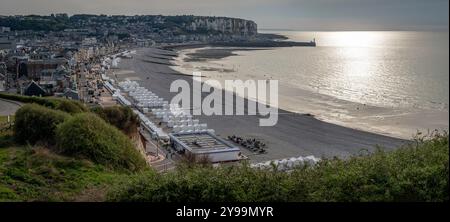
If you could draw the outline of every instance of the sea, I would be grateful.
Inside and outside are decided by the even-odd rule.
[[[223,58],[186,61],[190,54],[205,48],[187,49],[181,51],[172,69],[191,75],[193,71],[199,71],[209,79],[216,79],[222,82],[227,79],[258,80],[274,79],[279,81],[279,101],[280,115],[284,114],[282,110],[299,113],[309,113],[322,120],[349,127],[401,138],[410,139],[419,133],[428,134],[434,130],[449,131],[449,32],[377,31],[312,32],[296,31],[278,31],[265,31],[263,32],[284,35],[291,41],[316,41],[317,47],[293,47],[267,48],[259,50],[248,50],[241,48],[216,48],[226,50],[235,50],[234,55]]]

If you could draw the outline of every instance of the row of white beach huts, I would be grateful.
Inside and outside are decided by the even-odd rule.
[[[163,123],[175,133],[188,133],[209,132],[214,133],[214,129],[208,129],[207,124],[201,123],[198,119],[194,119],[188,110],[182,109],[179,104],[170,104],[162,98],[158,97],[156,94],[145,88],[140,86],[136,81],[125,80],[125,81],[119,83],[119,87],[123,89],[135,102],[137,108],[145,114],[150,112],[157,118],[159,122]]]
[[[261,169],[266,170],[275,170],[286,171],[291,170],[298,167],[308,166],[312,166],[317,164],[320,160],[320,158],[317,158],[311,155],[312,156],[301,157],[303,156],[297,157],[287,158],[285,159],[268,161],[260,163],[253,164],[249,165],[253,168]]]
[[[132,107],[134,113],[138,115],[142,125],[151,133],[154,138],[169,139],[169,135],[161,128],[163,122],[174,133],[201,133],[205,132],[214,134],[214,129],[208,129],[207,124],[202,124],[198,119],[194,119],[192,115],[188,111],[183,109],[177,104],[171,104],[149,90],[141,86],[135,81],[126,80],[117,84],[121,89],[114,87],[115,81],[102,73],[102,77],[105,87],[111,92],[114,99],[124,106]],[[308,166],[312,166],[318,163],[320,159],[313,156],[309,156],[303,157],[302,156],[276,160],[268,161],[254,164],[250,164],[252,168],[267,170],[275,170],[288,171],[297,167]],[[150,111],[159,123],[153,122],[147,115]],[[134,101],[130,101],[122,95],[122,90],[128,94]],[[106,60],[106,64],[111,64],[111,60]]]
[[[119,87],[129,94],[135,101],[136,99],[138,109],[132,109],[138,115],[144,127],[150,132],[158,138],[168,139],[169,137],[167,133],[157,124],[150,120],[145,114],[151,110],[155,117],[172,129],[172,133],[185,133],[208,132],[214,133],[214,130],[207,128],[207,124],[201,124],[198,119],[193,119],[191,115],[184,110],[177,104],[172,104],[160,99],[157,95],[143,87],[140,87],[138,83],[134,81],[127,80],[119,83]],[[301,157],[295,157],[277,160],[268,161],[254,164],[250,164],[252,168],[267,170],[275,170],[287,171],[298,167],[315,165],[321,160],[313,156]],[[121,94],[121,90],[116,88],[110,83],[111,79],[106,79],[105,84],[106,88],[113,93],[113,98],[115,99],[121,104],[125,106],[132,106],[133,103],[128,100]]]
[[[200,123],[199,119],[194,119],[191,114],[184,110],[177,104],[170,104],[162,98],[158,97],[156,94],[141,86],[135,81],[126,80],[118,83],[119,87],[131,97],[135,101],[134,103],[125,98],[122,94],[120,89],[115,88],[111,83],[109,78],[105,76],[105,82],[105,86],[112,94],[113,98],[117,100],[121,105],[128,106],[135,106],[134,112],[137,114],[145,126],[151,129],[151,131],[156,133],[158,137],[168,138],[168,135],[161,128],[159,123],[165,123],[167,127],[171,129],[173,133],[197,133],[206,132],[215,133],[214,129],[209,129],[205,123]],[[151,111],[158,121],[158,123],[153,123],[146,115]]]
[[[104,77],[105,82],[104,84],[107,89],[108,90],[112,93],[112,97],[119,103],[124,106],[126,106],[131,107],[134,113],[137,114],[141,122],[141,125],[147,129],[152,135],[154,137],[164,139],[169,139],[168,135],[162,128],[158,126],[154,123],[145,115],[141,112],[133,107],[133,103],[131,102],[121,94],[121,90],[116,88],[111,84],[112,80],[105,76]]]

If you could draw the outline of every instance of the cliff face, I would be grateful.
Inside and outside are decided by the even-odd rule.
[[[189,23],[185,24],[187,30],[195,32],[200,31],[213,31],[218,32],[223,34],[247,37],[255,36],[257,33],[257,25],[255,22],[248,20],[234,18],[214,17],[196,17]]]

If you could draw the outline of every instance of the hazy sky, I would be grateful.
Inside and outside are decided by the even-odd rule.
[[[448,29],[449,21],[449,0],[0,0],[0,15],[29,14],[48,14],[62,12],[70,14],[82,13],[109,14],[124,14],[128,15],[141,14],[157,14],[170,15],[185,14],[239,17],[253,20],[257,22],[260,28],[272,28],[306,30],[412,30],[435,29]]]

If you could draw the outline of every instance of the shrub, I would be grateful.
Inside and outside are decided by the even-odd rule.
[[[417,144],[411,143],[392,152],[385,152],[381,150],[369,155],[352,157],[346,160],[336,159],[323,160],[317,166],[299,168],[289,172],[269,171],[253,169],[247,166],[223,167],[216,169],[212,167],[182,167],[173,172],[159,175],[151,174],[139,175],[130,180],[119,185],[113,189],[107,197],[112,201],[149,201],[182,202],[228,202],[232,201],[255,202],[287,201],[306,202],[355,202],[378,201],[427,201],[436,202],[449,200],[449,155],[448,134],[434,136],[430,139],[424,140],[416,140]]]
[[[35,104],[28,104],[23,106],[17,111],[15,115],[14,134],[15,139],[20,143],[29,143],[33,144],[39,141],[47,142],[51,144],[54,143],[54,138],[56,126],[64,121],[69,115],[61,111],[52,110],[42,106]]]
[[[26,103],[35,103],[44,106],[52,108],[55,108],[57,104],[57,102],[55,99],[51,99],[46,97],[44,97],[24,96],[15,94],[0,93],[0,98],[16,101]]]
[[[55,108],[62,111],[73,114],[85,112],[88,112],[88,110],[84,105],[77,101],[73,101],[62,99],[61,99],[57,101],[57,104]]]
[[[77,101],[60,98],[52,97],[44,97],[26,96],[14,94],[0,93],[0,98],[16,101],[24,103],[35,103],[49,108],[56,109],[73,114],[74,113],[87,112],[89,111],[81,102]]]
[[[211,167],[200,167],[178,168],[176,171],[165,174],[160,174],[146,173],[135,177],[113,189],[109,196],[110,201],[129,201],[146,202],[150,201],[159,202],[234,202],[238,201],[247,202],[262,201],[260,202],[281,201],[289,201],[289,192],[287,192],[290,187],[288,178],[288,174],[280,172],[262,171],[256,170],[246,166],[241,167],[223,167],[215,169]]]
[[[131,135],[136,132],[136,130],[139,124],[139,120],[137,115],[128,107],[116,106],[112,106],[114,107],[109,107],[105,108],[99,107],[93,108],[92,111],[98,115],[107,122],[115,126],[126,134]]]
[[[59,152],[71,156],[86,158],[96,163],[99,163],[117,169],[126,169],[134,171],[144,168],[146,164],[141,154],[135,148],[129,139],[117,129],[110,125],[94,114],[86,113],[80,113],[70,118],[59,126],[57,130],[57,147]]]
[[[448,200],[449,179],[448,174],[449,158],[448,135],[433,135],[430,139],[422,141],[416,141],[392,152],[387,152],[380,150],[370,155],[366,156],[353,157],[348,160],[328,160],[321,162],[319,166],[314,170],[298,173],[294,178],[304,177],[308,178],[307,188],[311,189],[310,194],[311,201],[421,201],[444,201]]]

